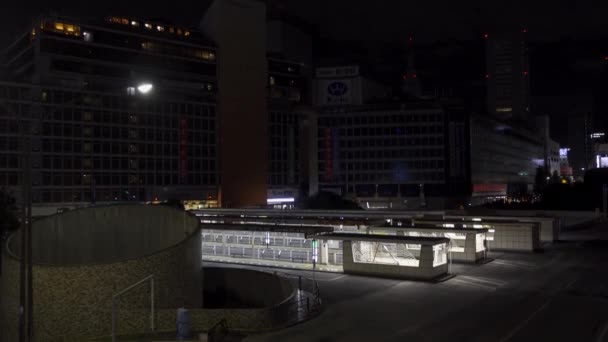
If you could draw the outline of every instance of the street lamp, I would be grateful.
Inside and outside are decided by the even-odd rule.
[[[149,93],[153,88],[153,84],[149,83],[143,83],[137,86],[138,93],[139,92],[144,95]]]
[[[150,83],[144,82],[146,83],[141,83],[136,86],[131,86],[127,87],[127,94],[131,96],[133,96],[137,93],[144,95],[148,94],[152,91],[154,87],[152,83]]]

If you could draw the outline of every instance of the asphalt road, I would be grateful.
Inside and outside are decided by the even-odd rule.
[[[608,226],[597,226],[590,230],[562,235],[562,241],[540,253],[529,254],[507,253],[491,253],[495,261],[482,265],[455,264],[453,268],[454,278],[437,284],[316,272],[324,303],[324,311],[317,317],[307,322],[273,333],[249,336],[244,340],[253,342],[270,341],[423,341],[485,341],[509,342],[522,341],[581,341],[608,342],[608,233]],[[286,272],[311,276],[311,272],[282,270]]]

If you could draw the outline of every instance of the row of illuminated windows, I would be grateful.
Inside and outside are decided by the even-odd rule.
[[[349,163],[341,162],[339,170],[344,172],[351,171],[358,172],[356,171],[381,170],[393,170],[404,171],[412,169],[438,169],[444,167],[444,160],[430,159],[432,160],[421,160],[399,161],[357,162]],[[320,168],[324,169],[326,164],[324,160],[320,160]]]
[[[127,170],[132,172],[141,171],[148,171],[159,170],[174,171],[179,169],[179,160],[176,158],[167,159],[155,158],[74,158],[59,156],[43,156],[41,164],[35,160],[33,164],[33,168],[54,169],[87,169],[121,171]],[[188,169],[196,172],[207,171],[214,171],[216,167],[215,159],[190,159],[186,161]],[[8,165],[9,168],[17,167],[16,157],[10,159]]]
[[[131,98],[126,96],[111,96],[92,93],[74,92],[50,89],[44,89],[41,94],[43,102],[50,104],[67,105],[58,107],[67,112],[71,109],[76,113],[82,110],[78,108],[74,108],[74,106],[94,107],[100,107],[119,110],[135,110],[141,112],[152,113],[175,114],[179,114],[195,116],[215,116],[215,105],[203,103],[199,103],[173,102],[158,100],[151,98],[144,101],[135,101]],[[52,106],[45,106],[45,111],[51,112]],[[98,116],[96,116],[101,114],[95,114],[94,120],[99,121]]]
[[[417,148],[415,149],[386,149],[346,151],[341,151],[339,155],[340,159],[382,159],[409,158],[432,157],[444,157],[444,148],[427,149]]]
[[[91,121],[107,123],[124,124],[142,123],[148,125],[173,125],[170,121],[177,121],[184,116],[190,120],[194,118],[204,117],[215,118],[215,106],[207,104],[151,101],[145,101],[136,103],[130,102],[128,98],[117,96],[104,96],[85,93],[78,93],[55,90],[43,90],[42,95],[42,101],[50,104],[42,106],[43,119],[61,121]],[[0,117],[8,117],[13,118],[18,114],[29,112],[30,104],[15,102],[20,99],[11,99],[2,105],[6,108],[0,113]],[[22,101],[32,101],[31,96],[25,95],[17,87],[0,87],[0,98],[23,96]],[[99,107],[113,110],[106,110],[84,109],[78,106],[89,107]],[[210,127],[214,126],[213,121]],[[193,122],[190,126],[197,123]]]
[[[128,190],[122,188],[118,189],[96,189],[94,192],[89,189],[85,189],[42,191],[39,194],[34,192],[33,202],[53,202],[57,203],[66,202],[101,202],[145,200],[145,191],[142,189],[130,189]]]
[[[176,142],[181,140],[181,132],[175,129],[170,130],[149,128],[147,129],[139,129],[130,127],[86,126],[67,124],[54,124],[44,123],[42,126],[42,135],[45,137],[77,137],[119,140],[144,140],[154,142]],[[187,143],[200,144],[215,144],[215,135],[214,131],[194,131],[189,129],[185,132],[187,136]]]
[[[82,44],[78,42],[66,41],[61,41],[54,39],[43,39],[40,44],[40,49],[43,54],[53,54],[61,56],[67,56],[85,59],[96,63],[99,61],[119,63],[133,66],[133,68],[153,68],[156,70],[185,73],[190,72],[203,75],[214,76],[216,72],[216,66],[212,63],[207,63],[201,60],[205,56],[201,53],[195,52],[191,60],[177,59],[164,55],[148,53],[140,43],[136,50],[117,49],[114,47],[103,46],[99,44]]]
[[[57,173],[43,172],[39,181],[34,178],[33,183],[34,186],[79,186],[83,185],[88,186],[102,186],[129,185],[133,186],[152,185],[176,185],[186,183],[192,185],[202,185],[215,184],[216,176],[214,173],[197,173],[189,172],[183,177],[178,173],[141,173],[137,174],[113,173],[96,171],[93,173],[84,173],[65,172]]]
[[[389,147],[425,146],[439,145],[443,145],[443,136],[435,137],[430,137],[413,138],[385,139],[374,139],[340,140],[337,143],[340,148],[346,148]],[[320,139],[318,143],[319,150],[325,150],[328,141]],[[335,146],[336,142],[330,139],[329,144],[331,146]]]
[[[163,112],[159,115],[148,113],[141,114],[123,111],[107,111],[83,110],[78,108],[64,107],[45,107],[43,117],[44,121],[53,121],[65,122],[74,121],[78,122],[83,121],[114,125],[132,125],[132,124],[170,128],[177,128],[181,123],[181,119],[186,119],[188,128],[201,129],[214,129],[215,126],[214,113],[210,114],[205,110],[189,114],[183,114],[173,115],[168,112]]]
[[[48,153],[52,152],[56,153],[95,154],[118,155],[123,154],[132,154],[158,156],[162,155],[169,156],[177,156],[180,151],[180,145],[173,143],[147,143],[139,144],[135,143],[107,142],[84,142],[73,140],[64,140],[58,139],[54,140],[48,139],[44,139],[42,143],[42,151]],[[186,147],[187,156],[193,158],[198,157],[213,158],[217,155],[215,145],[208,144],[204,145],[195,145],[188,143]]]
[[[373,182],[378,183],[391,182],[395,183],[412,182],[439,182],[444,181],[444,172],[411,172],[403,175],[392,173],[369,173],[347,174],[338,174],[332,175],[332,179],[329,181],[324,173],[320,173],[319,180],[323,183],[334,182]]]
[[[412,126],[390,127],[372,127],[350,128],[339,128],[339,136],[346,136],[350,137],[353,136],[357,137],[362,136],[393,136],[425,134],[439,134],[443,133],[443,125],[425,125],[423,126]],[[322,136],[326,133],[322,127],[319,131],[319,135]]]
[[[358,113],[348,113],[348,116],[331,116],[318,118],[319,126],[357,125],[362,125],[366,126],[380,124],[410,123],[423,122],[439,122],[443,121],[444,115],[441,113],[405,113],[395,114],[387,113],[387,114],[378,112],[378,113],[370,115],[361,115]]]

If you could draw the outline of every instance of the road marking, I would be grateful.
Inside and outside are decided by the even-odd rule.
[[[464,279],[459,278],[461,277],[456,277],[452,279],[451,278],[450,282],[461,283],[466,286],[471,287],[486,289],[489,290],[494,291],[498,288],[496,286],[492,286],[481,283],[468,280]]]
[[[509,340],[526,325],[541,311],[552,301],[552,298],[550,298],[539,308],[531,314],[528,318],[523,321],[506,335],[506,336],[502,338],[499,342],[505,342]]]
[[[526,268],[531,269],[536,268],[538,267],[530,263],[502,260],[496,260],[496,259],[488,265],[495,264],[514,267],[519,268]]]
[[[463,279],[462,278],[475,282],[479,282],[489,284],[494,287],[498,287],[502,286],[507,283],[503,281],[500,281],[488,278],[470,276],[462,275],[457,278]]]
[[[329,279],[321,279],[317,278],[316,280],[318,281],[325,282],[329,282],[338,280],[343,278],[347,276],[348,275],[340,275],[342,276],[337,276],[333,278]]]

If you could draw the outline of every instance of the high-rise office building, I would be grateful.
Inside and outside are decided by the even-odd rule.
[[[319,189],[354,197],[363,208],[451,208],[482,203],[491,199],[520,196],[531,190],[537,166],[543,165],[545,153],[543,138],[528,130],[470,110],[465,101],[457,97],[431,98],[414,98],[410,92],[403,96],[381,97],[386,91],[376,83],[361,75],[356,66],[317,69],[314,92],[318,114],[318,140]]]
[[[530,104],[530,95],[529,58],[526,38],[527,32],[525,28],[519,32],[512,33],[484,33],[483,37],[486,47],[486,56],[487,110],[489,114],[502,119],[529,120]]]
[[[17,134],[16,120],[21,119],[29,123],[29,134],[24,135],[31,140],[32,198],[35,203],[60,206],[85,205],[92,203],[133,200],[148,201],[168,199],[203,200],[205,205],[216,206],[218,198],[218,145],[216,104],[216,47],[198,31],[169,24],[123,17],[110,17],[104,20],[89,21],[53,16],[43,16],[30,29],[4,52],[2,62],[4,79],[13,82],[0,85],[0,116],[2,120],[0,138],[0,186],[16,187],[20,168],[17,161],[21,136]]]

